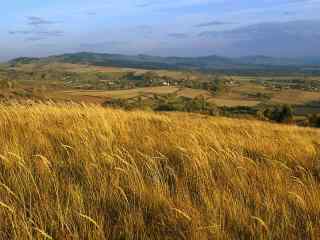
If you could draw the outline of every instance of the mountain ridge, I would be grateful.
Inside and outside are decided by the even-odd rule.
[[[280,58],[261,55],[255,55],[231,58],[232,57],[225,57],[217,55],[212,55],[196,57],[175,57],[177,56],[164,57],[140,54],[138,55],[130,55],[89,52],[78,52],[76,53],[67,53],[59,55],[55,55],[41,58],[21,57],[10,60],[8,63],[12,65],[39,62],[57,62],[103,66],[131,67],[154,68],[171,68],[194,69],[202,69],[206,70],[217,69],[237,69],[275,67],[306,67],[311,66],[316,67],[320,67],[320,57],[290,58]]]

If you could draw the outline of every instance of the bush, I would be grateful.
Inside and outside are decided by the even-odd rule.
[[[312,114],[312,115],[308,117],[310,124],[310,125],[315,127],[320,128],[320,115],[318,114]]]
[[[279,123],[289,123],[293,121],[293,111],[291,107],[287,105],[283,105],[285,106],[278,106],[272,109],[268,108],[264,111],[263,115],[268,119]]]

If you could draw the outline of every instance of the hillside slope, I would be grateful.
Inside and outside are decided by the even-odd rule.
[[[0,106],[0,239],[231,239],[316,239],[320,237],[319,223],[320,217],[320,132],[312,129],[278,125],[254,121],[207,117],[175,113],[166,115],[143,112],[127,112],[88,106],[43,104],[30,106]]]
[[[88,64],[98,66],[104,66],[127,67],[136,68],[159,69],[175,69],[220,70],[275,70],[295,70],[302,69],[306,66],[312,66],[316,67],[320,65],[320,59],[316,58],[278,58],[263,56],[251,56],[236,58],[220,57],[222,56],[213,55],[201,57],[164,57],[144,55],[127,55],[102,53],[82,52],[75,53],[52,56],[45,58],[25,58],[25,57],[13,59],[9,63],[14,65],[18,64],[33,63],[47,63],[54,62],[80,64]]]

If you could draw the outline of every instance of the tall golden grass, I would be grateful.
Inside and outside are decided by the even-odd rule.
[[[0,106],[0,239],[320,239],[320,132],[316,130],[254,121],[207,117],[184,114],[158,114],[143,112],[128,112],[92,106],[39,104],[30,106],[22,105]]]

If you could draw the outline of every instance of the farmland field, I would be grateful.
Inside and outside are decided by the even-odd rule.
[[[312,91],[304,89],[290,89],[290,80],[300,79],[300,76],[268,76],[222,75],[210,75],[195,71],[165,70],[151,70],[132,68],[106,67],[93,66],[80,64],[61,63],[26,64],[20,64],[9,69],[14,72],[26,75],[26,77],[22,77],[15,89],[7,90],[3,89],[3,95],[14,98],[18,94],[18,99],[25,95],[30,95],[42,99],[51,99],[57,101],[71,101],[101,104],[110,99],[116,99],[127,100],[139,97],[146,98],[156,95],[163,95],[174,94],[179,97],[196,98],[202,96],[209,102],[218,106],[234,107],[241,106],[255,107],[262,104],[267,105],[277,105],[282,104],[297,105],[297,113],[301,114],[303,111],[305,114],[317,112],[317,107],[310,108],[304,105],[320,101],[320,91]],[[129,84],[135,84],[140,82],[136,80],[130,80],[125,82],[121,79],[130,73],[135,77],[151,75],[164,80],[157,84],[132,86]],[[217,77],[226,80],[227,84],[222,91],[215,93],[208,89],[202,89],[200,85],[207,81],[211,81]],[[313,76],[303,78],[307,81],[320,82],[320,77]],[[47,74],[48,76],[41,80],[34,79],[34,73],[40,75]],[[276,82],[278,87],[272,85]],[[167,86],[162,86],[165,82]],[[3,72],[7,68],[3,68]],[[167,83],[168,80],[171,84]]]

